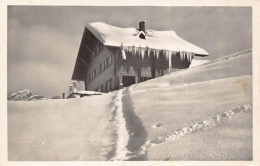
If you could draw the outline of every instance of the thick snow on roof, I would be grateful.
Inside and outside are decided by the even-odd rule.
[[[178,36],[176,34],[174,31],[158,31],[146,29],[146,39],[139,39],[139,31],[135,28],[121,28],[113,26],[100,22],[94,22],[86,25],[87,29],[93,33],[95,37],[99,40],[105,45],[109,46],[124,47],[128,47],[132,46],[139,47],[162,50],[177,51],[177,52],[181,51],[190,52],[201,55],[208,55],[208,52],[201,48],[184,40]]]

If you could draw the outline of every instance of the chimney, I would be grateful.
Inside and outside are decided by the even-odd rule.
[[[141,21],[139,24],[139,31],[143,31],[145,34],[145,21]]]
[[[145,39],[145,31],[146,33],[145,28],[145,21],[141,21],[139,24],[139,31],[140,31],[144,32],[139,35],[139,36],[141,39]]]

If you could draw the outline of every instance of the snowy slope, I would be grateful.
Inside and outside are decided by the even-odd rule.
[[[50,100],[26,101],[8,101],[8,152],[9,160],[16,161],[16,160],[23,161],[52,161],[85,160],[107,160],[112,156],[107,153],[114,150],[114,142],[115,136],[113,136],[115,126],[113,125],[112,116],[113,109],[111,106],[111,98],[113,98],[112,93],[100,96],[94,96],[76,99]]]
[[[153,147],[151,142],[159,142],[155,140],[168,138],[169,133],[179,130],[194,123],[200,122],[206,119],[247,104],[252,104],[252,54],[251,49],[237,54],[231,55],[196,67],[170,74],[166,76],[145,82],[130,87],[126,92],[126,96],[132,100],[125,101],[132,106],[132,110],[140,119],[142,123],[138,128],[143,127],[146,132],[145,136],[135,136],[148,142],[145,153],[149,155],[145,156],[152,160],[160,160],[164,159],[179,160],[205,160],[209,159],[214,160],[231,160],[235,159],[248,160],[252,158],[252,146],[246,146],[252,144],[252,118],[244,128],[245,135],[237,138],[241,145],[237,146],[233,146],[226,140],[222,142],[221,139],[222,136],[215,132],[216,140],[208,137],[203,137],[204,142],[210,142],[211,145],[217,145],[222,144],[223,148],[217,148],[218,151],[211,150],[207,152],[207,145],[200,144],[197,146],[189,147],[191,143],[180,142],[182,147],[194,152],[198,152],[190,156],[181,155],[175,150],[168,149],[168,151],[164,151],[165,147],[164,144],[172,144],[171,142],[163,141],[157,146]],[[234,135],[241,130],[243,124],[238,119],[233,123],[238,123],[230,135]],[[198,153],[211,153],[209,158],[201,156]],[[176,143],[171,148],[178,148],[181,146]],[[224,156],[227,151],[231,153],[229,156]],[[178,154],[179,158],[173,158]],[[229,126],[224,127],[227,131]],[[239,150],[240,154],[235,153]],[[200,152],[202,148],[204,151]],[[250,114],[250,112],[244,114]]]

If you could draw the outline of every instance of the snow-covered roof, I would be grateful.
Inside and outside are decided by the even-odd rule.
[[[91,91],[77,91],[73,93],[77,94],[90,95],[101,95],[102,93],[101,92]]]
[[[139,39],[139,31],[135,28],[122,28],[113,26],[100,22],[94,22],[87,25],[86,24],[86,28],[102,43],[107,46],[124,47],[128,47],[132,46],[146,48],[161,50],[166,50],[179,52],[180,51],[190,52],[195,54],[204,56],[209,55],[207,51],[195,45],[188,42],[181,38],[173,31],[158,31],[147,29],[146,32],[146,39]]]

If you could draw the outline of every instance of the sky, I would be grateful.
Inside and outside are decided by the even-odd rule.
[[[8,6],[7,61],[7,77],[8,93],[12,93],[24,89],[29,89],[31,92],[48,97],[59,96],[64,92],[68,95],[68,86],[72,84],[71,78],[85,25],[91,22],[104,22],[111,25],[121,27],[138,27],[139,21],[146,20],[146,29],[161,30],[172,30],[176,32],[178,36],[206,50],[211,55],[200,59],[211,60],[247,49],[252,47],[252,11],[251,7],[153,7],[119,6],[115,7],[75,6]]]

